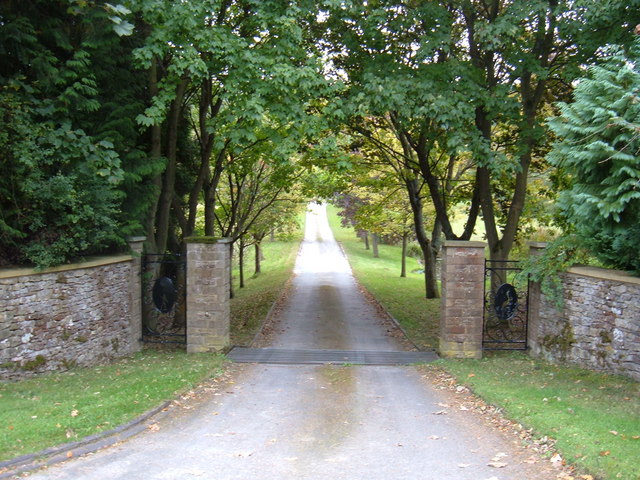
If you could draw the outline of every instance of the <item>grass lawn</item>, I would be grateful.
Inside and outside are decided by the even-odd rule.
[[[400,246],[379,245],[379,258],[374,258],[371,250],[366,250],[363,241],[357,237],[352,229],[340,226],[340,219],[336,214],[336,207],[328,205],[328,218],[336,240],[341,243],[349,258],[353,271],[359,282],[381,302],[407,332],[412,341],[422,349],[436,348],[439,323],[440,299],[425,299],[425,289],[424,274],[411,272],[422,267],[414,258],[407,258],[407,278],[400,277],[401,265],[401,250]]]
[[[537,436],[553,438],[561,456],[585,474],[603,480],[640,480],[640,383],[626,378],[597,373],[583,369],[555,366],[520,353],[487,354],[483,360],[439,360],[436,364],[424,368],[440,368],[455,376],[459,382],[467,385],[486,401],[501,408],[506,416],[533,430]],[[373,258],[371,251],[365,250],[362,241],[356,238],[353,230],[340,228],[335,208],[329,207],[329,218],[337,240],[342,243],[357,278],[391,313],[403,326],[412,340],[423,347],[436,346],[439,317],[439,300],[425,300],[423,275],[411,274],[405,279],[400,278],[400,247],[380,245],[380,259]]]
[[[17,382],[0,383],[0,460],[5,460],[18,456],[39,451],[45,448],[77,440],[84,437],[114,428],[132,419],[221,372],[224,360],[221,355],[203,354],[186,355],[182,350],[173,352],[147,350],[112,364],[98,367],[78,369],[58,374],[49,374]]]

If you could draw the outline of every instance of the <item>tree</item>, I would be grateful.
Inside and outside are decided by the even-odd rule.
[[[240,288],[244,287],[244,250],[247,245],[247,234],[272,207],[283,200],[283,195],[291,189],[295,173],[295,166],[287,161],[277,162],[271,158],[278,146],[270,141],[268,135],[248,145],[245,150],[232,154],[227,166],[223,181],[216,192],[216,203],[215,216],[219,231],[223,237],[231,239],[231,249],[235,242],[239,241]]]
[[[409,237],[427,239],[426,229],[431,228],[431,241],[427,245],[426,264],[433,275],[425,274],[425,292],[434,293],[438,291],[435,282],[435,256],[438,250],[440,231],[433,211],[423,198],[423,182],[416,181],[419,177],[418,168],[411,156],[405,156],[393,131],[375,119],[364,119],[357,128],[357,132],[362,132],[354,144],[357,154],[353,156],[359,159],[359,169],[361,173],[353,178],[354,185],[349,189],[349,196],[356,198],[351,203],[355,208],[350,217],[354,226],[363,230],[373,232],[375,241],[378,237],[402,242],[401,277],[406,276],[406,248]],[[414,205],[409,201],[413,193]]]
[[[638,220],[640,216],[640,40],[636,40],[627,53],[619,46],[607,47],[603,62],[590,66],[587,77],[581,79],[574,92],[572,103],[559,103],[560,115],[549,120],[549,126],[560,139],[549,154],[550,161],[570,177],[570,187],[562,193],[559,204],[562,211],[580,239],[599,259],[615,267],[640,272],[640,224]]]
[[[623,34],[630,18],[637,17],[637,10],[629,2],[618,0],[603,4],[594,1],[566,2],[543,0],[529,2],[469,1],[455,2],[457,14],[465,28],[468,46],[466,51],[477,76],[481,93],[475,108],[475,124],[488,149],[477,151],[478,170],[477,176],[478,192],[491,259],[507,259],[518,235],[526,200],[530,169],[544,165],[541,161],[548,147],[543,124],[549,102],[571,92],[571,83],[583,62],[597,54],[599,46]],[[510,183],[509,191],[499,189]]]
[[[150,106],[138,119],[141,124],[150,128],[152,157],[166,159],[166,168],[155,179],[157,195],[153,208],[149,210],[147,229],[151,248],[162,251],[167,247],[173,225],[179,226],[178,238],[191,233],[195,227],[200,204],[204,205],[205,234],[213,236],[216,225],[215,218],[216,190],[230,161],[249,144],[258,141],[257,132],[268,120],[273,131],[286,128],[288,136],[279,136],[281,151],[289,150],[308,135],[304,128],[309,126],[306,104],[323,89],[325,83],[318,58],[309,53],[305,38],[306,26],[315,15],[312,1],[300,6],[292,2],[263,2],[236,0],[209,0],[198,2],[140,2],[135,9],[147,34],[145,45],[136,51],[137,64],[149,72]],[[180,138],[195,139],[198,153],[191,157],[182,155],[178,144]],[[190,172],[183,179],[190,179],[176,190],[176,180],[181,170]],[[185,128],[194,133],[186,136],[181,133]]]
[[[424,201],[428,198],[436,207],[436,229],[443,227],[449,238],[459,238],[454,234],[449,221],[450,199],[455,197],[454,191],[464,183],[452,183],[457,167],[464,164],[464,151],[481,143],[473,127],[474,113],[474,91],[478,90],[469,71],[468,61],[461,60],[451,53],[460,50],[460,28],[454,24],[455,17],[448,6],[435,1],[409,5],[403,2],[384,1],[366,3],[346,2],[331,10],[326,23],[326,41],[337,75],[344,71],[346,86],[344,94],[332,102],[329,111],[335,115],[341,115],[350,128],[379,150],[378,157],[392,166],[403,185],[413,213],[416,235],[425,257],[425,287],[427,298],[438,296],[433,240],[439,245],[440,235],[430,238],[424,228]],[[479,208],[478,197],[472,195],[466,225],[462,238],[469,238],[473,231]]]
[[[105,120],[118,106],[115,98],[107,105],[102,96],[108,92],[101,80],[106,67],[101,57],[108,45],[125,48],[114,31],[120,34],[131,33],[128,24],[119,16],[128,12],[123,6],[89,2],[36,1],[32,2],[4,2],[0,10],[0,142],[3,174],[0,180],[0,263],[32,262],[41,267],[64,263],[82,255],[99,253],[123,245],[121,224],[128,221],[121,216],[122,182],[126,178],[122,160],[127,149],[135,149],[137,135],[116,137],[110,134],[117,130]]]
[[[286,237],[290,232],[299,227],[298,220],[299,213],[304,204],[303,198],[290,192],[285,198],[281,198],[268,209],[263,212],[256,220],[248,231],[250,238],[248,245],[253,244],[254,248],[254,275],[260,274],[262,270],[261,262],[264,258],[262,250],[262,243],[268,234],[275,240],[276,234],[281,235]]]
[[[406,277],[406,260],[407,246],[409,238],[415,235],[412,211],[407,199],[403,191],[404,185],[391,185],[383,186],[377,181],[378,185],[373,186],[374,190],[367,192],[367,201],[359,210],[356,215],[356,225],[371,233],[373,237],[373,256],[378,258],[377,245],[380,238],[385,243],[395,243],[400,242],[402,246],[400,277]]]
[[[342,114],[345,119],[354,118],[357,127],[365,115],[389,121],[408,159],[414,157],[435,208],[438,221],[447,239],[469,239],[480,208],[492,259],[507,259],[518,235],[525,209],[530,170],[544,167],[543,158],[548,146],[543,123],[550,100],[571,91],[571,82],[583,61],[593,56],[604,40],[620,33],[637,12],[628,2],[612,1],[605,7],[594,1],[564,2],[541,0],[532,2],[469,0],[412,3],[389,0],[373,2],[343,2],[328,9],[325,39],[331,60],[336,67],[335,75],[345,79],[348,92],[334,102],[333,111]],[[451,202],[446,201],[452,185],[446,176],[450,166],[467,159],[475,174],[466,190],[467,220],[463,233],[454,232],[450,218]]]

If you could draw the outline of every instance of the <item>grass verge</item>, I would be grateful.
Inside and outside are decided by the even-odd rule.
[[[273,242],[265,242],[263,246],[264,259],[262,261],[261,273],[245,279],[245,288],[234,287],[234,297],[231,301],[231,345],[249,345],[260,328],[266,316],[290,277],[299,247],[299,241],[277,241]],[[253,249],[247,252],[246,267],[252,268],[253,262]]]
[[[180,350],[174,352],[146,350],[133,356],[105,366],[79,369],[57,374],[49,374],[21,381],[0,384],[0,460],[5,460],[109,430],[134,419],[138,416],[221,372],[224,359],[221,355],[201,354],[188,355]]]
[[[337,241],[341,243],[348,257],[354,273],[359,282],[387,309],[400,324],[414,343],[422,349],[436,348],[439,323],[440,299],[425,299],[425,291],[424,274],[411,272],[422,267],[414,258],[407,258],[407,278],[400,277],[401,255],[401,248],[397,246],[379,245],[379,258],[374,258],[371,250],[366,250],[363,241],[355,236],[353,229],[342,227],[335,207],[328,205],[329,222]]]
[[[602,480],[640,480],[640,383],[626,378],[598,373],[583,369],[552,365],[520,353],[487,354],[482,360],[439,360],[435,365],[424,368],[441,368],[456,377],[459,383],[465,384],[486,401],[500,408],[507,417],[533,430],[536,436],[551,438],[561,456],[580,471]],[[421,347],[436,346],[439,320],[439,300],[425,300],[422,275],[413,274],[405,279],[399,278],[400,248],[386,245],[380,246],[380,258],[373,258],[371,251],[365,250],[362,241],[356,238],[352,229],[344,229],[340,225],[335,208],[329,207],[329,217],[336,239],[342,243],[357,278],[390,312],[402,325],[410,338]]]

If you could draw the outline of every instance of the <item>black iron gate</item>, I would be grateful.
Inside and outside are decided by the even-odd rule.
[[[186,344],[186,262],[183,256],[175,254],[144,254],[142,260],[142,341],[149,343],[169,343]]]
[[[483,330],[483,350],[525,350],[527,346],[528,311],[529,285],[528,276],[523,274],[518,262],[510,260],[500,261],[485,260],[485,284]]]

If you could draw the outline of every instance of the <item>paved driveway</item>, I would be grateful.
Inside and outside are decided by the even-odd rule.
[[[163,419],[152,419],[150,429],[118,445],[60,464],[32,475],[32,479],[146,480],[151,479],[367,479],[545,480],[557,477],[548,464],[535,458],[530,451],[517,446],[518,440],[491,428],[481,417],[452,403],[453,394],[437,389],[415,367],[367,366],[253,365],[232,366],[232,382],[204,393],[186,408],[176,407]],[[306,235],[296,266],[296,275],[286,303],[276,316],[271,335],[261,341],[263,345],[280,348],[313,348],[379,351],[402,349],[386,319],[361,295],[348,266],[327,225],[325,209],[316,205],[308,216]]]

